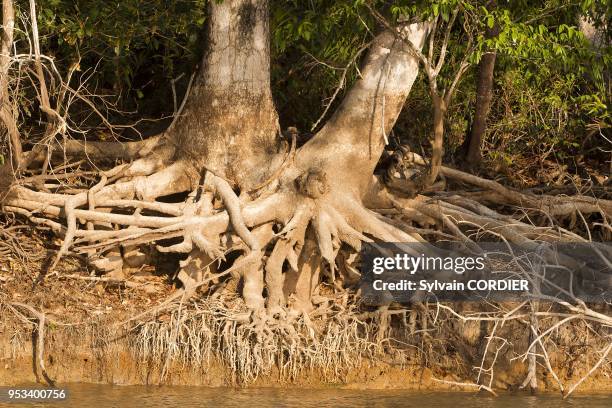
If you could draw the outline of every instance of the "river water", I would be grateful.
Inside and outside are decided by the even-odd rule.
[[[446,407],[519,408],[526,407],[543,408],[572,407],[607,408],[612,407],[612,394],[601,394],[577,395],[564,402],[558,394],[544,394],[533,396],[523,394],[505,395],[494,397],[489,395],[459,392],[429,392],[364,390],[358,391],[338,389],[313,390],[305,389],[243,389],[192,387],[159,387],[95,385],[74,384],[66,386],[68,398],[61,402],[34,402],[30,403],[0,402],[0,407],[26,406],[31,407],[88,407],[145,408],[234,407],[246,408],[265,407],[311,407],[315,408],[336,407],[407,407],[430,408]]]

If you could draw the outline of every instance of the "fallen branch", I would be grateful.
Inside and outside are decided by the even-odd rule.
[[[465,382],[460,382],[444,380],[439,379],[432,377],[431,379],[434,381],[443,383],[462,387],[467,387],[476,388],[479,390],[477,391],[485,390],[492,394],[494,396],[498,396],[496,392],[491,388],[488,386],[482,384],[478,384]]]

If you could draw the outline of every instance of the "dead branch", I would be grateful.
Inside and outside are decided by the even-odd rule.
[[[55,382],[48,376],[44,360],[44,342],[46,319],[46,314],[42,311],[38,311],[29,305],[17,302],[8,303],[14,313],[19,313],[13,308],[20,308],[25,310],[28,312],[38,321],[36,334],[37,338],[37,360],[42,373],[45,380],[50,386],[54,386]]]
[[[612,349],[612,342],[607,345],[607,346],[603,352],[601,357],[596,364],[592,366],[588,373],[584,376],[570,388],[563,398],[564,399],[568,398],[577,388],[583,381],[591,375],[605,362],[608,355]]]
[[[23,151],[20,136],[15,117],[13,105],[10,100],[9,89],[11,58],[13,43],[14,20],[15,18],[13,4],[13,0],[3,0],[2,8],[3,12],[0,58],[0,119],[4,125],[8,133],[10,144],[12,162],[14,169],[19,169],[22,162]]]
[[[490,393],[494,396],[498,396],[496,392],[488,386],[481,384],[477,384],[465,382],[460,382],[444,380],[439,379],[432,377],[433,382],[434,381],[461,387],[466,387],[477,388],[479,392],[481,390],[485,390]]]

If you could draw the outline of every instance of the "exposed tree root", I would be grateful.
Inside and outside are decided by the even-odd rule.
[[[309,276],[301,276],[310,256],[304,250],[310,241],[316,242],[317,252],[327,264],[332,282],[336,280],[336,258],[343,243],[358,252],[362,243],[376,239],[392,242],[425,242],[424,238],[411,227],[416,224],[427,229],[433,222],[462,242],[475,243],[482,234],[534,248],[542,241],[587,241],[583,237],[558,226],[554,221],[548,226],[538,226],[495,211],[484,204],[493,201],[545,214],[552,220],[572,213],[601,215],[603,224],[609,223],[612,202],[589,197],[538,196],[509,190],[497,183],[445,167],[440,170],[446,177],[486,189],[482,194],[469,196],[441,193],[409,199],[397,197],[375,182],[366,203],[379,208],[392,208],[398,213],[385,216],[366,209],[357,196],[331,191],[325,171],[301,171],[291,165],[275,184],[254,197],[237,196],[225,180],[206,171],[202,186],[193,186],[181,161],[151,173],[152,168],[143,172],[142,158],[127,166],[123,165],[103,174],[99,182],[86,192],[74,195],[33,191],[25,185],[14,186],[4,203],[5,210],[25,215],[36,222],[50,226],[64,235],[64,241],[50,269],[70,250],[98,257],[118,246],[128,247],[178,238],[182,241],[167,246],[157,244],[160,252],[190,253],[198,249],[212,262],[223,258],[223,253],[234,243],[243,243],[253,264],[241,268],[240,275],[245,281],[243,295],[253,309],[264,308],[263,289],[267,288],[269,308],[275,313],[288,304],[289,299]],[[158,202],[157,197],[192,191],[185,201],[177,203]],[[274,226],[278,232],[260,241],[252,230],[263,225]],[[309,309],[309,300],[301,299],[301,307]],[[419,156],[412,155],[414,162],[425,164]],[[284,285],[293,279],[293,290]],[[566,259],[568,266],[577,266]],[[215,200],[224,205],[217,208]]]
[[[119,265],[116,254],[154,243],[159,253],[174,253],[185,257],[176,276],[184,287],[160,304],[125,323],[162,312],[170,313],[173,325],[160,327],[153,321],[143,323],[138,347],[144,359],[160,362],[164,374],[170,360],[177,357],[204,362],[211,352],[202,353],[202,341],[222,355],[229,367],[249,382],[276,364],[290,376],[316,359],[336,377],[338,368],[352,364],[342,342],[357,344],[359,353],[368,354],[372,345],[357,338],[359,320],[336,322],[339,301],[344,312],[358,273],[356,255],[364,241],[425,243],[429,237],[451,237],[473,247],[484,236],[538,250],[540,242],[592,240],[592,229],[585,217],[597,217],[602,228],[610,228],[612,201],[590,197],[541,195],[511,190],[498,183],[442,166],[438,168],[445,181],[425,191],[412,191],[409,199],[371,177],[390,132],[419,70],[415,56],[389,31],[375,38],[360,78],[330,122],[302,148],[289,154],[250,152],[260,136],[272,141],[274,135],[263,132],[241,142],[232,135],[246,133],[240,115],[215,118],[198,106],[185,107],[195,121],[182,124],[180,137],[141,142],[131,145],[68,144],[68,153],[133,161],[99,174],[99,181],[81,180],[84,173],[73,175],[78,181],[57,182],[43,178],[22,179],[12,187],[2,203],[4,211],[19,214],[62,235],[64,240],[49,269],[53,271],[62,257],[72,252],[85,255],[101,273]],[[392,328],[393,316],[406,315],[406,310],[391,310],[391,301],[374,313],[379,329],[377,340],[383,342]],[[209,303],[209,309],[187,316],[182,306],[198,293],[218,302],[236,300],[232,310]],[[424,304],[411,309],[411,335],[416,335],[416,313],[422,317],[420,331],[426,337],[437,317]],[[582,305],[576,306],[550,299],[569,309],[571,316],[609,326],[609,318]],[[420,50],[427,31],[421,24],[398,28]],[[562,227],[562,217],[580,218],[587,228],[582,235]],[[254,95],[244,95],[240,108],[256,128],[258,115],[249,104]],[[457,193],[440,190],[449,181],[481,190]],[[534,338],[527,350],[533,350],[548,333],[533,322]],[[200,135],[188,126],[212,126],[226,137],[217,139],[216,134]],[[335,330],[321,330],[311,319],[326,314]],[[189,143],[196,143],[206,157],[190,157]],[[578,266],[571,257],[560,254],[557,261],[571,268]],[[199,89],[216,101],[226,90]],[[202,329],[195,336],[186,321],[197,318]],[[410,153],[409,163],[427,168],[421,157]],[[241,169],[232,154],[247,161]],[[261,96],[272,106],[268,88]],[[277,115],[269,109],[268,128]],[[534,215],[549,222],[533,223]],[[198,114],[209,114],[201,124]],[[177,347],[186,340],[190,347]],[[478,383],[480,389],[492,388]]]
[[[30,323],[29,319],[22,314],[18,309],[20,309],[33,317],[36,321],[36,331],[35,333],[37,342],[36,343],[36,360],[41,371],[41,373],[46,383],[51,386],[55,386],[55,382],[50,378],[46,370],[44,354],[45,341],[46,317],[44,312],[38,311],[29,305],[17,302],[13,302],[8,305],[11,311],[22,320],[27,323]]]
[[[129,161],[138,157],[143,157],[149,154],[154,147],[159,145],[162,135],[156,135],[140,141],[128,142],[103,142],[91,141],[69,140],[64,141],[60,144],[51,147],[51,154],[59,157],[76,158],[86,158],[93,161],[109,161],[118,160]],[[47,153],[43,151],[35,151],[27,154],[26,160],[30,162],[43,162]]]
[[[359,314],[354,310],[340,321],[336,314],[347,307],[346,298],[355,264],[346,260],[365,242],[377,239],[394,242],[422,242],[425,238],[412,230],[416,224],[427,236],[432,228],[467,243],[475,243],[485,235],[524,245],[535,245],[543,241],[585,241],[582,236],[554,225],[542,227],[496,211],[475,199],[447,192],[407,199],[395,196],[375,181],[366,202],[370,205],[387,211],[374,212],[349,195],[332,195],[323,174],[298,173],[293,166],[288,169],[294,178],[277,180],[275,189],[268,188],[257,197],[237,196],[225,181],[209,173],[204,177],[201,185],[194,186],[185,178],[180,162],[146,176],[115,176],[130,173],[129,166],[106,173],[87,193],[72,195],[36,192],[23,185],[15,186],[4,205],[6,209],[53,223],[66,232],[62,250],[103,256],[117,246],[130,247],[157,242],[159,252],[189,254],[189,258],[181,263],[179,278],[185,287],[165,301],[122,324],[137,322],[134,350],[142,360],[155,366],[164,376],[173,361],[198,366],[220,356],[236,383],[247,383],[278,368],[284,378],[295,378],[309,367],[323,367],[325,378],[336,381],[362,358],[372,358],[380,352],[379,347],[393,337],[393,328],[405,310],[385,306],[374,314]],[[531,337],[524,357],[535,356],[536,346],[543,351],[533,360],[526,382],[537,385],[535,364],[540,358],[554,377],[548,349],[552,330],[573,321],[582,320],[606,327],[612,326],[609,316],[579,303],[575,304],[544,298],[567,309],[567,313],[535,312],[521,313],[521,306],[507,312],[475,314],[467,318],[444,304],[437,307],[462,321],[506,322],[512,320],[530,320]],[[504,343],[493,342],[485,348],[477,381],[452,381],[453,384],[492,391],[497,356]],[[411,310],[411,336],[427,336],[437,319],[424,307]],[[187,311],[183,308],[198,291],[209,298],[199,309]],[[191,192],[185,200],[174,203],[154,199],[169,192]],[[225,270],[215,268],[229,251],[239,251],[243,254]],[[529,319],[545,319],[558,316],[558,323],[545,328]],[[169,315],[171,324],[161,324],[150,317]],[[236,287],[228,283],[242,280],[242,296],[235,296]],[[609,352],[605,351],[589,373],[602,365]],[[331,326],[323,328],[312,320],[322,317]],[[331,287],[332,293],[320,294],[324,281]],[[605,214],[604,222],[609,222],[605,201],[599,214]],[[376,333],[369,333],[373,328],[363,320],[376,322]],[[495,340],[495,327],[489,337]]]

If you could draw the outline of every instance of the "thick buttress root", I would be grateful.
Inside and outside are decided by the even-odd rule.
[[[70,252],[83,253],[95,260],[120,246],[126,248],[171,239],[181,241],[167,246],[157,245],[158,252],[190,254],[192,258],[206,261],[207,267],[223,259],[226,252],[237,248],[245,253],[235,262],[241,265],[236,271],[243,280],[243,297],[250,308],[261,309],[267,304],[262,295],[266,286],[268,308],[275,312],[285,307],[291,296],[298,308],[307,309],[319,279],[312,276],[318,268],[319,254],[328,264],[333,280],[336,256],[343,242],[358,251],[361,241],[370,239],[363,232],[384,240],[399,237],[400,231],[393,235],[391,226],[386,225],[355,202],[338,209],[328,197],[328,191],[317,184],[319,180],[306,174],[296,188],[282,188],[253,200],[242,202],[224,179],[207,172],[202,186],[198,186],[181,203],[167,203],[156,200],[159,196],[192,191],[192,184],[182,163],[178,162],[150,174],[156,167],[148,166],[145,158],[126,166],[120,166],[102,175],[99,182],[85,192],[74,195],[33,191],[25,186],[15,186],[4,204],[5,209],[26,216],[35,223],[53,225],[65,238],[50,269],[55,269],[60,258]],[[187,272],[190,262],[184,262],[179,277],[186,286],[197,285],[203,276]],[[292,273],[285,283],[285,260]],[[350,219],[360,220],[358,226],[351,226]],[[262,233],[263,226],[268,226],[267,233]],[[271,231],[274,224],[278,233]]]

